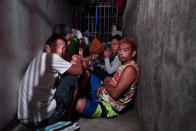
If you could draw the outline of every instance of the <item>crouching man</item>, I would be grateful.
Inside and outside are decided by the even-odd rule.
[[[49,37],[45,45],[44,52],[34,58],[31,62],[20,83],[18,103],[18,118],[20,122],[27,126],[31,127],[35,127],[35,128],[49,125],[61,120],[62,118],[66,117],[66,112],[69,112],[69,108],[74,106],[70,106],[73,97],[74,91],[77,86],[77,79],[74,75],[81,75],[83,70],[82,59],[76,55],[72,56],[77,64],[72,64],[61,57],[65,55],[64,54],[66,49],[66,40],[60,35],[55,34]]]

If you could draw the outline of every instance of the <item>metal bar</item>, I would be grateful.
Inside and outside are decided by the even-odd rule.
[[[116,28],[118,24],[118,8],[116,8]]]
[[[77,7],[76,9],[75,15],[75,19],[76,27],[75,25],[76,29],[78,25],[77,24],[77,20],[76,22],[77,18]]]
[[[99,6],[99,35],[98,33],[99,37],[100,41],[101,39],[101,34],[102,36],[101,31],[101,8]]]
[[[105,40],[105,6],[104,8],[104,32],[103,30],[104,34],[103,37],[104,35],[104,42]]]
[[[95,33],[97,30],[96,31],[97,26],[97,19],[98,11],[98,7],[96,5],[96,14],[95,27]]]
[[[91,17],[91,32],[93,32],[93,17]]]
[[[86,35],[89,36],[97,36],[95,35]]]
[[[81,22],[81,11],[82,11],[80,6],[80,15],[79,16]],[[80,27],[79,29],[81,30],[81,23],[80,25],[79,23]]]
[[[100,7],[116,7],[114,6],[108,5],[110,6],[97,6]]]
[[[88,14],[88,30],[90,33],[89,28],[89,11]]]
[[[109,38],[108,37],[109,37],[108,32],[109,32],[109,28],[110,24],[109,25],[110,19],[110,7],[106,7],[108,8],[108,22],[107,33],[107,40],[106,40],[107,42]]]
[[[113,22],[112,24],[112,27],[111,28],[113,27],[113,25],[115,25],[115,18],[114,17],[112,17],[112,22]],[[114,16],[114,15],[116,12],[115,12],[115,7],[112,8],[112,16]],[[112,36],[112,32],[111,32],[111,36]],[[113,21],[114,21],[114,22]],[[111,30],[112,30],[112,29]]]

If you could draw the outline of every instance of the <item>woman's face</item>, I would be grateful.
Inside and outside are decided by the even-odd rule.
[[[111,43],[112,52],[116,54],[118,53],[119,45],[119,41],[117,39],[113,39],[112,38]]]
[[[79,48],[79,55],[83,57],[83,49],[81,48]]]

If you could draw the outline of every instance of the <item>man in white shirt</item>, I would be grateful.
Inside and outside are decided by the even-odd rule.
[[[44,50],[46,51],[42,53],[34,58],[30,64],[21,81],[20,84],[18,103],[18,119],[24,124],[31,127],[39,127],[44,126],[55,123],[64,117],[67,111],[72,99],[74,91],[77,86],[77,78],[73,75],[81,75],[83,71],[83,67],[82,60],[79,56],[75,55],[73,57],[76,64],[72,64],[62,58],[64,55],[66,47],[66,41],[63,36],[55,34],[48,38]]]

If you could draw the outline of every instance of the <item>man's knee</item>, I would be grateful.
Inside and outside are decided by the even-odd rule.
[[[76,111],[81,114],[82,114],[83,110],[84,110],[85,104],[85,102],[86,104],[85,99],[82,99],[82,98],[78,100],[76,104]]]
[[[77,79],[76,77],[71,75],[68,75],[60,79],[60,81],[57,87],[56,93],[55,97],[56,95],[56,100],[60,103],[67,104],[71,101],[74,91],[77,87]]]
[[[61,91],[63,89],[64,90],[65,89],[66,90],[65,88],[69,88],[67,89],[68,91],[69,89],[72,93],[74,89],[75,90],[77,88],[78,82],[77,77],[72,75],[67,75],[61,78],[58,86],[57,89],[57,91],[59,87]]]
[[[77,77],[72,75],[67,75],[63,77],[59,80],[63,82],[64,82],[68,84],[68,83],[76,85],[78,80],[77,81]]]

